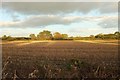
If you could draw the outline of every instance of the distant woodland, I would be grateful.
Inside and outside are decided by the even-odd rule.
[[[99,40],[114,39],[120,39],[120,32],[117,31],[113,33],[107,34],[102,34],[102,33],[95,35],[91,35],[87,37],[75,36],[69,36],[68,34],[64,34],[62,33],[56,32],[52,34],[51,31],[45,30],[41,31],[43,32],[38,32],[40,33],[36,35],[34,34],[30,34],[29,37],[15,37],[4,35],[0,38],[3,40],[9,41],[20,40]]]

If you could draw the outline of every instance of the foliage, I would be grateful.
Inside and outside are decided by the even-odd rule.
[[[2,38],[2,40],[10,40],[8,41],[15,40],[31,40],[29,39],[34,40],[89,40],[102,39],[102,40],[109,39],[120,39],[120,32],[116,31],[115,33],[105,34],[100,33],[100,34],[95,35],[91,35],[88,37],[74,36],[76,37],[70,36],[72,37],[68,37],[68,34],[62,34],[58,32],[56,32],[53,34],[50,32],[52,31],[44,30],[41,32],[39,32],[39,33],[36,37],[35,34],[30,34],[29,37],[13,37],[4,35]]]
[[[55,40],[59,40],[63,39],[62,36],[63,35],[58,32],[55,32],[53,35]]]
[[[8,36],[4,35],[2,38],[2,40],[6,40],[11,41],[15,39],[10,36]]]
[[[120,39],[120,32],[115,32],[114,34],[116,37],[116,39]]]
[[[29,35],[32,40],[36,40],[36,38],[35,34],[31,34]]]
[[[100,39],[120,39],[120,32],[116,32],[113,34],[99,34],[95,36],[95,38]]]
[[[68,34],[62,34],[62,38],[64,39],[68,39]]]
[[[38,39],[41,40],[51,40],[52,39],[52,35],[50,31],[46,30],[44,30],[44,31],[39,33],[37,36]]]
[[[7,36],[5,34],[2,38],[2,40],[6,40],[7,38]]]
[[[104,34],[101,33],[97,35],[96,34],[95,38],[104,39]]]

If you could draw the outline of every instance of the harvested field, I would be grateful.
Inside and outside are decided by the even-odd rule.
[[[75,41],[42,41],[44,42],[36,41],[32,41],[30,42],[26,41],[22,41],[20,42],[3,42],[2,45],[2,58],[3,63],[2,68],[3,68],[2,75],[3,79],[10,78],[55,78],[117,78],[119,77],[118,72],[118,46],[117,41],[115,44],[117,44],[117,45],[111,44],[104,44],[100,43],[100,44],[91,42]]]

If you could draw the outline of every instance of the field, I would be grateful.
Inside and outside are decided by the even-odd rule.
[[[2,47],[2,66],[3,70],[2,71],[2,75],[3,79],[10,78],[16,79],[17,78],[80,78],[78,79],[86,78],[117,78],[119,77],[118,72],[118,42],[116,41],[13,41],[9,42],[5,42],[1,43]]]

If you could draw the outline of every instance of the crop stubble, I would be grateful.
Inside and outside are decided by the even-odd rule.
[[[22,42],[17,42],[2,44],[2,66],[3,70],[2,75],[3,79],[10,78],[109,78],[118,78],[118,53],[118,47],[117,45],[113,45],[92,43],[81,42],[69,41],[55,41],[51,42],[47,41],[47,42]]]

